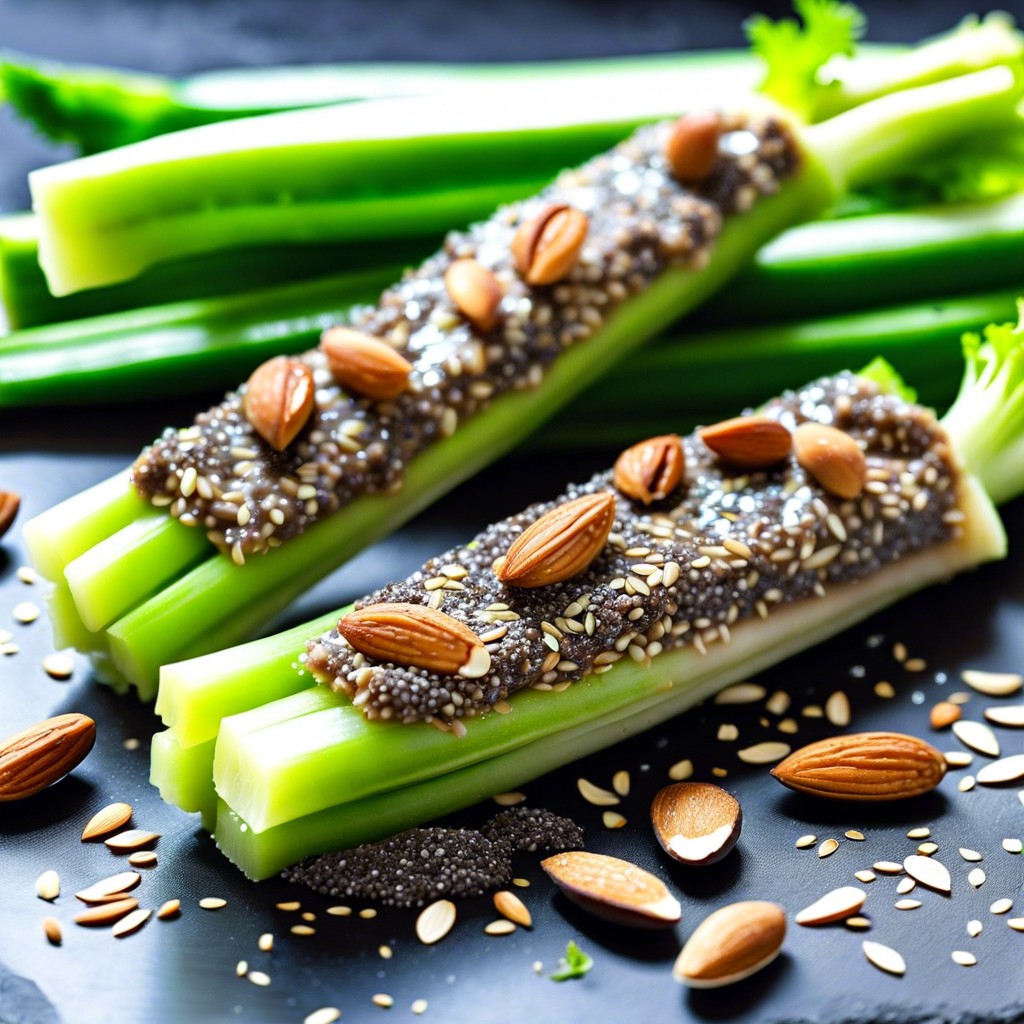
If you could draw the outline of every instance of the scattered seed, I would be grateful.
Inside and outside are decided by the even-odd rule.
[[[807,705],[802,709],[801,713],[804,717],[817,719],[824,717],[824,711],[819,705]]]
[[[60,894],[60,879],[58,873],[53,870],[46,870],[36,879],[36,893],[39,898],[49,902],[55,900]]]
[[[796,848],[801,849],[807,848],[813,846],[817,841],[817,837],[811,833],[798,838],[795,843]]]
[[[985,883],[987,877],[985,871],[980,868],[975,868],[970,871],[968,875],[968,881],[971,886],[975,888],[978,888]]]
[[[630,791],[630,775],[628,771],[620,770],[613,775],[612,785],[614,790],[619,796],[624,797],[628,796]]]
[[[799,725],[794,718],[784,718],[777,726],[778,730],[786,734],[794,734],[798,732]]]
[[[831,923],[852,916],[862,907],[867,895],[864,891],[852,886],[846,886],[830,891],[810,905],[796,914],[795,919],[797,924],[809,926]]]
[[[858,830],[851,829],[846,831],[844,834],[847,839],[854,841],[865,841],[865,835]]]
[[[384,994],[375,994],[372,998],[372,1002],[376,1005],[383,1008],[389,1008],[393,1006],[394,1000],[390,995]]]
[[[298,924],[292,926],[289,930],[291,934],[302,937],[306,937],[314,935],[316,931],[315,928],[307,924]]]
[[[740,760],[746,763],[757,765],[774,763],[788,756],[791,751],[790,745],[782,742],[774,741],[764,741],[742,749],[737,754]]]
[[[612,806],[620,803],[620,798],[614,793],[597,786],[582,777],[577,780],[577,786],[580,793],[587,802],[597,806]]]
[[[624,827],[627,823],[627,819],[620,813],[613,811],[605,811],[602,815],[602,821],[605,828],[610,829],[618,829]]]
[[[739,738],[739,730],[734,724],[728,723],[723,723],[718,727],[717,734],[717,739],[722,742],[732,742]]]
[[[94,906],[75,917],[75,923],[86,926],[100,926],[111,924],[138,907],[138,899],[128,897],[120,900],[105,903]]]
[[[341,1010],[334,1007],[323,1007],[307,1015],[304,1019],[303,1024],[333,1024],[341,1018]]]
[[[842,691],[836,691],[830,695],[825,704],[825,716],[831,724],[837,727],[845,727],[849,724],[851,716],[851,710],[848,696]]]
[[[302,913],[301,916],[302,920],[309,922],[313,922],[316,918],[316,914],[312,912],[308,911]]]
[[[977,772],[976,778],[979,783],[987,785],[993,785],[1015,781],[1024,777],[1024,754],[1016,754],[995,761],[985,765]]]
[[[506,807],[510,807],[523,802],[526,800],[525,794],[517,791],[512,791],[497,794],[492,797],[493,801],[500,806]]]
[[[963,705],[969,702],[971,698],[971,694],[964,691],[957,691],[948,695],[946,699],[950,702],[959,705]]]
[[[273,950],[274,937],[272,933],[264,933],[259,936],[258,943],[258,948],[264,952],[269,952]]]
[[[338,905],[327,908],[326,912],[328,915],[344,917],[351,916],[352,911],[350,907],[342,905]]]
[[[986,708],[983,713],[985,718],[998,725],[1015,728],[1024,727],[1024,704],[1005,706],[997,706]]]
[[[493,899],[494,905],[498,912],[510,921],[529,929],[532,925],[532,917],[528,909],[519,897],[507,890],[502,890],[495,894]]]
[[[977,959],[971,952],[957,950],[951,953],[952,960],[959,965],[964,966],[973,966],[977,964]]]
[[[42,660],[42,667],[46,674],[55,680],[62,681],[69,679],[73,673],[75,664],[73,654],[61,652],[48,654]]]
[[[368,920],[376,917],[377,913],[376,909],[370,908],[365,908],[359,911],[358,916],[362,919]]]
[[[157,833],[136,829],[131,829],[104,840],[104,845],[116,852],[121,852],[137,850],[156,842],[161,836]]]
[[[893,644],[892,652],[893,658],[898,662],[902,663],[907,659],[907,650],[905,645],[901,642],[897,642]]]
[[[1008,898],[1003,898],[992,903],[989,909],[992,914],[999,915],[1006,913],[1013,907],[1013,900]]]
[[[99,881],[75,894],[78,899],[86,903],[99,903],[104,901],[114,894],[120,894],[131,890],[140,882],[141,876],[138,872],[126,871],[114,875]]]
[[[920,844],[917,848],[917,852],[919,855],[928,857],[933,855],[939,849],[938,844],[932,841],[928,841]]]
[[[973,938],[981,934],[983,927],[982,922],[979,920],[973,919],[967,922],[966,930],[968,935]]]
[[[123,937],[136,931],[142,927],[152,914],[152,910],[145,908],[139,908],[128,913],[125,917],[115,924],[112,930],[112,935],[117,938]]]
[[[176,899],[172,899],[164,902],[156,912],[157,919],[164,920],[170,919],[176,916],[180,913],[180,900]]]
[[[859,870],[854,873],[854,877],[859,881],[865,884],[875,881],[877,877],[873,871],[865,869]]]
[[[14,620],[22,624],[30,624],[40,616],[40,608],[32,602],[27,601],[17,603],[12,612]]]
[[[989,696],[1010,696],[1020,691],[1024,682],[1024,676],[1016,673],[1003,673],[978,670],[964,670],[961,674],[962,680],[973,689]]]
[[[762,685],[745,682],[726,687],[714,697],[714,703],[720,705],[729,705],[753,703],[763,699],[766,695],[766,690]]]
[[[288,901],[275,904],[276,909],[287,912],[291,912],[298,911],[301,907],[301,903],[298,901]],[[331,910],[336,908],[331,908],[326,912],[331,913]]]
[[[125,738],[122,745],[124,749],[128,751],[133,751],[139,749],[141,745],[141,741],[135,737]]]
[[[154,851],[138,851],[129,855],[128,859],[128,863],[134,867],[151,867],[156,866],[158,860],[157,855]]]
[[[884,699],[891,699],[895,697],[895,690],[891,683],[887,681],[880,681],[874,685],[874,692],[877,697]]]
[[[865,940],[861,943],[863,951],[869,962],[881,970],[896,975],[904,975],[906,968],[905,961],[897,951],[880,943]]]
[[[839,843],[835,838],[831,838],[824,841],[818,849],[817,854],[819,858],[824,858],[829,856],[835,852],[839,847]]]
[[[517,887],[522,888],[526,888],[530,887],[530,880],[523,878],[512,878],[512,884]]]
[[[516,931],[517,926],[513,921],[506,919],[497,919],[484,926],[484,933],[491,935],[498,936],[511,934]]]
[[[923,672],[927,667],[927,662],[921,658],[911,658],[904,662],[903,666],[906,671],[913,672]]]
[[[908,894],[916,888],[916,882],[913,878],[907,877],[903,877],[899,882],[896,888],[896,893],[902,896]]]
[[[870,928],[871,924],[870,919],[864,916],[856,915],[846,919],[844,923],[846,927],[855,930],[865,930]]]
[[[919,908],[922,905],[920,901],[915,899],[900,899],[894,903],[895,909],[903,911],[904,910],[910,910]]]
[[[1012,918],[1007,920],[1008,926],[1012,929],[1019,932],[1024,932],[1024,918]]]
[[[269,975],[261,971],[249,971],[246,976],[250,982],[258,986],[263,987],[269,986],[271,983],[271,979]]]
[[[874,863],[872,866],[875,871],[882,874],[890,875],[901,874],[904,870],[902,864],[896,862],[883,860]]]
[[[248,963],[244,960],[240,960],[236,965],[236,970],[235,972],[237,977],[245,977],[248,972]]]
[[[435,943],[447,935],[455,923],[456,915],[456,909],[455,904],[448,900],[438,900],[427,907],[419,914],[415,927],[417,936],[423,944],[431,944]]]
[[[131,805],[121,802],[109,804],[92,816],[82,832],[82,842],[87,841],[120,829],[124,825],[130,820],[132,813]]]
[[[205,897],[200,900],[198,905],[202,909],[212,911],[223,908],[228,903],[225,899],[217,897]]]
[[[930,714],[930,723],[933,729],[940,730],[951,725],[962,717],[962,711],[960,706],[949,701],[942,701],[932,707]]]
[[[995,758],[999,757],[1000,751],[1000,744],[992,729],[984,723],[970,720],[961,720],[953,723],[952,730],[958,739],[967,746],[980,753]]]
[[[387,945],[382,945],[378,947],[378,952],[381,958],[388,960],[393,957],[393,951],[391,947]]]
[[[416,999],[411,1005],[411,1009],[414,1014],[421,1015],[428,1009],[428,1001],[424,999]]]
[[[33,585],[37,583],[39,579],[37,572],[31,566],[20,566],[16,573],[18,580],[27,585]]]
[[[929,856],[911,855],[904,859],[903,866],[906,872],[919,883],[940,892],[949,893],[951,889],[951,882],[949,872],[943,864]]]
[[[49,916],[43,918],[42,925],[44,933],[50,944],[57,946],[62,944],[62,931],[59,923],[56,918]]]
[[[931,835],[929,827],[918,827],[910,830],[906,833],[908,839],[926,839]]]
[[[1002,846],[1005,851],[1012,854],[1020,854],[1024,848],[1021,839],[1017,838],[1004,838],[1002,841]]]
[[[790,695],[784,691],[780,690],[774,692],[768,699],[765,704],[766,710],[775,715],[781,716],[787,711],[790,705],[791,701]]]
[[[973,761],[973,755],[965,751],[948,751],[943,754],[947,767],[952,768],[968,767]]]
[[[960,779],[957,785],[958,792],[968,792],[974,789],[976,780],[974,776],[968,775]]]
[[[966,848],[959,848],[959,853],[963,860],[970,862],[978,862],[984,859],[983,858],[982,854],[976,851]]]
[[[688,759],[684,759],[677,762],[671,766],[668,772],[669,778],[674,781],[685,781],[691,777],[694,769],[692,760]]]

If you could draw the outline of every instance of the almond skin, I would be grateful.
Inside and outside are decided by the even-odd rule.
[[[774,903],[759,901],[746,901],[729,905],[714,912],[701,923],[685,944],[674,965],[673,976],[682,983],[694,988],[708,988],[719,987],[739,981],[762,969],[774,960],[781,950],[786,931],[786,918],[783,909]]]
[[[82,835],[83,842],[108,834],[120,829],[130,820],[133,810],[130,804],[121,802],[111,804],[95,814],[86,825]]]
[[[95,722],[84,715],[73,713],[50,718],[8,738],[0,746],[0,801],[14,801],[34,795],[60,779],[78,765],[89,753],[95,742]]]
[[[823,424],[808,422],[797,427],[793,435],[793,445],[798,463],[828,492],[843,499],[851,499],[860,495],[866,480],[867,468],[864,454],[857,442],[848,434],[834,427]]]
[[[330,370],[339,384],[351,393],[380,401],[394,398],[405,390],[412,367],[410,363],[389,345],[381,340],[346,327],[329,328],[322,336],[320,347],[326,356]]]
[[[632,446],[621,453],[614,466],[614,485],[621,493],[646,505],[664,498],[678,487],[682,479],[684,466],[684,457],[680,437],[674,434],[653,437]]]
[[[728,792],[714,784],[684,782],[665,787],[656,794],[651,807],[651,817],[657,839],[666,853],[682,863],[697,866],[712,864],[722,859],[731,851],[739,837],[742,824],[742,813],[740,805]]]
[[[784,785],[800,792],[832,799],[860,801],[883,801],[917,796],[933,789],[941,781],[946,769],[944,756],[929,744],[915,737],[891,732],[869,732],[828,738],[800,748],[770,771]]]
[[[604,547],[614,521],[615,499],[610,492],[602,491],[565,502],[543,515],[527,528],[512,544],[496,572],[498,579],[507,586],[526,588],[538,587],[567,580],[586,570]]]
[[[642,928],[669,928],[681,919],[681,906],[658,878],[634,864],[614,857],[581,851],[556,854],[541,862],[541,866],[569,899],[598,916],[616,923]]]
[[[486,674],[490,667],[490,655],[475,633],[467,626],[450,616],[429,607],[405,603],[380,603],[351,612],[339,621],[338,632],[354,649],[377,660],[426,669],[442,674],[477,678]]]
[[[945,700],[933,706],[930,713],[930,723],[933,729],[940,730],[951,725],[962,717],[962,708],[958,705]]]
[[[311,369],[300,361],[283,355],[269,360],[256,369],[249,379],[243,402],[243,413],[257,432],[274,450],[283,451],[292,442],[307,422],[313,410],[315,389]]]
[[[529,285],[550,285],[565,278],[575,265],[589,229],[589,219],[583,212],[564,204],[551,204],[534,217],[521,225],[514,236],[511,247],[515,268]]]
[[[664,153],[674,177],[684,183],[702,181],[712,172],[718,156],[718,143],[721,132],[721,117],[711,110],[685,114],[676,121],[666,141]]]
[[[18,495],[12,492],[0,491],[0,538],[4,535],[13,523],[20,507],[20,499]]]
[[[493,272],[468,256],[453,261],[444,274],[445,286],[451,300],[459,310],[475,327],[484,332],[492,330],[499,321],[499,308],[502,297],[502,288]]]
[[[754,469],[769,468],[783,459],[790,453],[793,441],[792,436],[786,427],[778,421],[762,415],[751,415],[729,419],[704,428],[698,433],[703,443],[723,461],[742,469]]]

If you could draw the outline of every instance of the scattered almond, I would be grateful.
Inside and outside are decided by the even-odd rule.
[[[522,532],[511,545],[497,573],[498,579],[508,586],[531,588],[565,581],[586,570],[603,549],[614,521],[616,500],[610,492],[598,491],[562,503],[540,517]]]
[[[102,926],[113,923],[138,907],[138,900],[132,897],[127,897],[116,901],[99,904],[81,913],[75,917],[75,923],[86,926]]]
[[[693,865],[706,865],[719,861],[731,851],[739,837],[742,823],[742,812],[739,803],[721,787],[712,784],[684,782],[665,787],[656,794],[651,806],[651,818],[656,836],[663,849],[673,858],[683,863]]]
[[[817,852],[817,856],[822,859],[828,857],[838,850],[840,844],[835,838],[829,838],[822,843]]]
[[[867,894],[862,890],[852,886],[845,886],[830,891],[813,903],[799,912],[795,918],[796,923],[803,925],[820,925],[844,919],[859,911],[866,899]]]
[[[989,909],[993,915],[999,915],[1007,913],[1013,907],[1013,901],[1009,898],[1002,898],[992,903]]]
[[[621,802],[620,797],[615,793],[595,785],[585,778],[581,777],[577,781],[577,787],[581,795],[587,802],[596,806],[615,806]]]
[[[489,935],[496,936],[506,935],[514,933],[517,927],[513,921],[506,919],[498,919],[487,924],[484,928],[484,932]]]
[[[519,897],[510,891],[502,890],[494,895],[494,904],[499,913],[516,924],[529,929],[532,925],[532,917],[528,909]]]
[[[140,883],[141,876],[137,871],[122,872],[101,880],[75,894],[78,899],[86,903],[102,903],[113,895],[128,892]]]
[[[885,972],[897,975],[903,975],[906,970],[906,965],[902,956],[895,950],[880,943],[865,940],[862,944],[862,949],[870,963]]]
[[[152,909],[139,908],[128,913],[125,917],[115,924],[112,930],[113,936],[117,938],[123,937],[137,930],[142,927],[152,914]]]
[[[180,900],[176,899],[172,899],[164,902],[156,912],[156,917],[161,920],[166,920],[177,916],[180,912]]]
[[[492,330],[498,322],[502,291],[501,285],[493,272],[470,257],[455,259],[444,273],[444,281],[449,297],[461,313],[479,330],[485,332]]]
[[[132,806],[126,803],[121,802],[110,804],[95,814],[86,825],[82,834],[82,841],[84,842],[115,831],[124,825],[130,820],[132,813]]]
[[[714,912],[701,923],[686,942],[673,967],[673,977],[692,988],[710,988],[724,986],[748,977],[765,967],[778,956],[785,938],[786,918],[783,909],[774,903],[758,901],[748,901],[729,905]]]
[[[704,444],[724,462],[743,469],[767,468],[779,462],[788,455],[792,447],[792,436],[786,427],[774,419],[761,415],[751,415],[729,419],[701,429],[699,435]]]
[[[423,944],[433,944],[446,936],[454,925],[456,917],[456,908],[453,902],[441,899],[431,904],[422,910],[417,919],[415,927],[417,936]]]
[[[520,226],[513,239],[511,249],[516,269],[529,285],[551,285],[565,278],[576,264],[589,228],[589,219],[583,212],[564,204],[551,204],[533,218]]]
[[[71,713],[47,719],[7,738],[0,746],[0,802],[24,799],[41,791],[67,774],[85,758],[94,745],[96,729],[94,721],[83,714]]]
[[[632,446],[621,453],[614,465],[614,485],[623,494],[646,505],[663,499],[677,488],[682,480],[684,465],[684,456],[679,435],[671,434],[653,437]]]
[[[789,744],[778,741],[764,741],[742,749],[737,752],[737,756],[743,763],[758,765],[768,764],[777,762],[784,758],[790,753],[792,748]]]
[[[282,452],[292,442],[306,424],[313,410],[315,394],[315,387],[311,369],[300,360],[279,355],[267,361],[257,368],[249,378],[243,400],[244,415],[259,435],[274,449]]]
[[[0,537],[2,537],[12,525],[20,508],[20,499],[18,495],[12,492],[0,491]]]
[[[1017,673],[1009,673],[991,672],[979,670],[965,670],[960,674],[963,681],[973,689],[989,696],[1009,696],[1018,693],[1024,685],[1024,676]]]
[[[218,897],[205,897],[200,899],[198,904],[200,908],[209,911],[214,911],[223,908],[228,903],[225,899]]]
[[[798,463],[829,493],[844,499],[852,499],[860,494],[866,481],[867,468],[864,454],[857,442],[848,434],[834,427],[814,422],[806,422],[797,427],[793,435],[793,447]]]
[[[1024,705],[1015,705],[995,706],[986,708],[983,713],[985,718],[998,725],[1015,728],[1024,727]]]
[[[950,726],[962,717],[962,706],[947,701],[943,701],[932,707],[930,714],[930,723],[933,729],[939,730]]]
[[[156,866],[158,859],[155,851],[147,850],[140,850],[130,854],[128,858],[128,863],[134,867],[151,867]]]
[[[357,651],[381,661],[414,666],[446,674],[459,674],[468,678],[477,678],[486,674],[490,667],[490,654],[474,632],[459,620],[430,607],[405,603],[379,603],[351,612],[340,620],[337,627],[340,634]]]
[[[47,654],[42,660],[41,664],[44,672],[52,678],[59,681],[70,679],[74,670],[74,658],[72,654],[65,652]]]
[[[799,749],[770,771],[784,785],[801,792],[833,799],[872,801],[905,798],[928,792],[938,784],[946,771],[943,755],[920,739],[902,734],[886,732],[870,732],[827,738]]]
[[[51,945],[59,946],[62,942],[62,931],[59,923],[55,917],[48,916],[43,918],[42,924],[44,933]]]
[[[712,110],[688,113],[677,119],[668,135],[664,149],[664,154],[673,175],[678,181],[685,183],[697,183],[708,177],[715,165],[718,155],[718,143],[722,128],[720,115]]]
[[[904,859],[903,866],[908,875],[919,883],[937,891],[947,893],[951,892],[951,881],[949,872],[944,865],[930,856],[912,855]]]
[[[598,916],[620,924],[645,928],[671,927],[681,919],[681,906],[658,878],[634,864],[614,857],[582,851],[573,851],[546,858],[541,866],[569,899]]]
[[[137,850],[150,845],[160,838],[159,834],[153,832],[137,829],[130,829],[104,840],[104,845],[116,852],[123,852]]]
[[[714,696],[714,704],[719,705],[730,705],[754,703],[765,698],[767,692],[763,686],[748,682],[744,682],[731,685],[720,691]],[[773,710],[770,706],[767,710]]]
[[[997,737],[990,727],[981,722],[966,720],[960,720],[952,724],[952,730],[955,736],[965,745],[984,755],[996,758],[1000,755],[1000,745]]]

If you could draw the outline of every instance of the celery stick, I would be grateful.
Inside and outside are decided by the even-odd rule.
[[[105,652],[107,645],[104,637],[87,629],[82,622],[69,589],[63,582],[55,583],[47,599],[49,618],[53,634],[54,646],[58,649],[73,648],[83,653]]]
[[[162,798],[189,813],[200,812],[207,818],[215,813],[216,795],[211,782],[215,740],[187,747],[179,744],[173,730],[155,733],[152,739],[150,780],[151,784],[159,789]]]

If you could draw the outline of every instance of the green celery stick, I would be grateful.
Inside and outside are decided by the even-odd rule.
[[[213,817],[216,809],[216,794],[211,784],[215,741],[211,740],[185,748],[179,744],[172,729],[154,734],[152,741],[150,783],[160,790],[161,798],[189,813],[200,812],[206,817]]]

